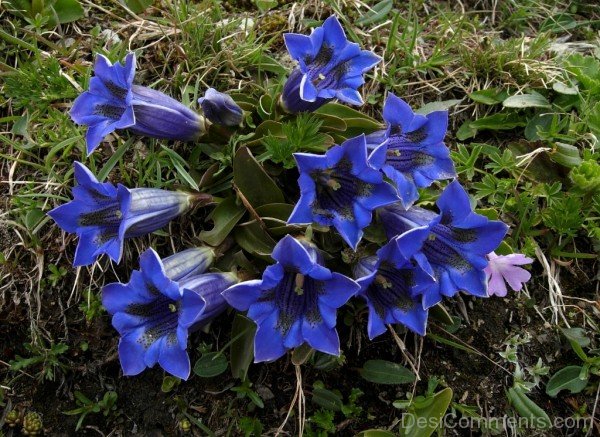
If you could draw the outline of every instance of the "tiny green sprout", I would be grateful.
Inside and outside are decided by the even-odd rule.
[[[41,417],[38,413],[34,412],[28,412],[23,419],[23,423],[22,434],[29,436],[37,436],[41,434],[43,426]]]
[[[62,267],[58,268],[57,266],[53,264],[49,264],[48,267],[49,272],[50,270],[50,276],[49,274],[48,278],[53,288],[54,287],[55,287],[62,278],[66,276],[68,272],[66,268]]]
[[[185,419],[181,419],[179,423],[179,427],[183,433],[188,433],[191,429],[192,424],[191,423],[187,418],[183,418]]]
[[[18,411],[14,409],[7,413],[7,414],[5,418],[5,421],[10,428],[14,428],[19,422],[20,424],[20,415]]]

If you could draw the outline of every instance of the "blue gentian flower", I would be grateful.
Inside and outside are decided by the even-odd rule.
[[[140,256],[140,271],[133,270],[129,283],[113,283],[104,286],[102,292],[102,304],[113,317],[111,322],[121,336],[118,349],[121,365],[125,375],[137,375],[147,367],[153,367],[157,362],[167,372],[182,379],[188,379],[190,372],[190,360],[186,351],[188,332],[193,326],[203,322],[216,314],[215,305],[221,310],[226,307],[220,293],[238,280],[230,273],[216,273],[193,275],[179,281],[174,280],[173,275],[182,274],[179,269],[172,270],[173,265],[187,264],[182,257],[189,257],[192,253],[178,254],[167,263],[167,268],[153,249],[149,249]],[[195,260],[188,261],[188,272],[196,263],[196,269],[200,268]]]
[[[411,257],[422,248],[423,243],[429,232],[428,227],[421,227],[407,232],[400,237],[395,238],[378,250],[377,255],[361,259],[354,268],[354,273],[356,280],[361,287],[359,295],[365,299],[369,308],[368,335],[371,340],[385,332],[385,324],[392,324],[399,323],[421,335],[425,335],[428,312],[423,306],[423,292],[434,283],[433,277],[429,276]]]
[[[313,111],[327,102],[335,98],[349,104],[362,105],[363,101],[357,90],[364,82],[363,74],[380,62],[381,58],[369,50],[361,50],[358,44],[349,42],[340,23],[335,16],[330,16],[321,26],[314,29],[310,36],[292,33],[284,34],[284,40],[291,57],[299,63],[298,67],[293,71],[285,84],[281,99],[284,108],[289,112],[294,113],[308,111]]]
[[[490,220],[484,216],[475,213],[471,208],[468,195],[457,181],[453,181],[446,188],[436,202],[440,210],[440,214],[414,206],[406,211],[400,204],[388,206],[378,211],[389,239],[416,228],[426,226],[429,230],[429,234],[420,252],[413,255],[422,268],[437,281],[426,289],[423,294],[423,306],[428,308],[440,302],[444,296],[452,297],[460,290],[479,297],[487,297],[487,282],[484,270],[488,263],[486,255],[498,247],[509,228],[503,222]]]
[[[383,181],[383,175],[368,164],[365,137],[363,135],[345,141],[342,145],[330,148],[325,155],[298,153],[294,154],[300,174],[299,183],[301,191],[301,196],[287,223],[305,224],[315,222],[321,225],[329,226],[333,225],[348,244],[355,249],[363,234],[363,229],[371,223],[373,209],[399,201],[396,191],[390,184]]]
[[[325,268],[321,256],[313,245],[286,235],[275,247],[272,254],[277,263],[268,267],[264,272],[262,279],[242,282],[224,291],[223,295],[229,304],[240,311],[248,311],[248,317],[255,321],[258,327],[255,338],[255,362],[276,360],[288,350],[299,346],[306,342],[313,348],[322,352],[334,355],[340,355],[340,345],[336,327],[336,309],[345,304],[359,289],[358,284],[349,278]]]
[[[89,90],[83,93],[76,99],[70,112],[71,117],[75,123],[89,126],[86,136],[87,150],[88,154],[92,153],[106,135],[118,129],[128,129],[137,134],[153,137],[185,141],[196,140],[204,130],[204,121],[200,116],[181,103],[161,92],[133,84],[135,72],[135,54],[131,53],[126,56],[124,65],[118,62],[113,65],[106,57],[98,54],[94,68],[95,76],[91,78]]]
[[[73,189],[73,200],[52,210],[48,213],[64,231],[78,234],[79,240],[73,266],[91,265],[100,254],[108,254],[113,261],[119,262],[122,256],[124,239],[144,235],[155,231],[163,227],[170,221],[189,209],[196,195],[188,193],[146,188],[129,189],[121,185],[116,186],[110,183],[100,183],[92,173],[82,163],[74,162],[74,168],[77,185]]]
[[[375,167],[381,168],[384,172],[396,185],[404,207],[409,208],[419,197],[417,189],[430,186],[435,180],[454,178],[456,174],[449,151],[443,141],[446,133],[448,121],[448,111],[436,111],[425,115],[415,114],[407,103],[391,93],[384,104],[383,117],[387,124],[387,129],[367,136],[368,145],[376,148],[369,158]]]
[[[243,111],[229,95],[220,92],[210,87],[206,92],[204,97],[197,100],[199,102],[207,119],[214,124],[224,126],[239,126],[243,119]]]

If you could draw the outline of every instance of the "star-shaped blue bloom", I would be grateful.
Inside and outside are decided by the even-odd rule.
[[[195,249],[174,255],[162,261],[153,249],[149,249],[140,256],[140,270],[134,270],[128,283],[113,283],[104,286],[102,292],[102,304],[112,316],[112,324],[121,336],[118,349],[120,361],[125,375],[137,375],[148,367],[153,367],[157,362],[166,372],[183,379],[188,379],[190,372],[190,360],[186,351],[188,332],[195,326],[205,323],[226,309],[227,305],[220,292],[238,281],[231,273],[198,273],[207,267],[206,259]]]
[[[361,287],[359,295],[365,299],[369,308],[368,335],[371,340],[385,332],[385,325],[399,323],[421,335],[425,335],[428,311],[423,308],[422,297],[423,292],[434,283],[434,279],[428,275],[411,257],[420,250],[429,232],[428,227],[420,227],[407,232],[400,237],[394,238],[380,249],[375,256],[364,258],[355,266],[354,271],[357,282]]]
[[[97,56],[94,68],[94,76],[90,81],[89,90],[84,92],[76,99],[70,112],[71,117],[75,123],[89,126],[86,136],[87,150],[88,154],[92,153],[106,135],[118,129],[127,129],[138,134],[152,137],[188,141],[194,140],[203,132],[204,126],[203,119],[180,102],[158,91],[133,84],[135,73],[135,54],[131,53],[126,56],[124,65],[118,62],[113,65],[103,54]]]
[[[315,222],[321,225],[329,226],[333,225],[348,244],[355,249],[363,234],[363,229],[371,223],[373,209],[399,201],[396,190],[383,180],[383,175],[369,164],[367,157],[367,149],[364,135],[345,141],[342,145],[333,147],[324,155],[298,153],[294,154],[300,174],[299,181],[301,196],[287,223],[305,224]]]
[[[323,266],[321,257],[314,246],[287,235],[275,247],[271,256],[278,262],[268,267],[263,274],[262,279],[243,282],[233,286],[222,293],[224,297],[230,305],[241,311],[248,311],[248,315],[258,326],[255,338],[255,362],[272,361],[282,356],[288,350],[299,346],[306,342],[313,348],[322,352],[334,355],[340,355],[340,345],[336,328],[336,309],[345,304],[359,289],[358,284],[346,276],[332,272]]]
[[[380,57],[367,50],[361,50],[359,45],[348,41],[341,25],[335,16],[330,16],[321,26],[314,29],[310,36],[292,33],[284,34],[285,43],[291,57],[299,63],[298,67],[293,71],[285,85],[282,95],[283,106],[290,112],[313,111],[330,100],[336,98],[344,102],[355,105],[362,105],[363,101],[357,90],[364,82],[363,75],[381,61]]]
[[[420,251],[413,256],[422,268],[437,280],[423,292],[423,306],[428,308],[440,302],[444,296],[452,297],[460,290],[479,297],[487,297],[487,282],[484,270],[488,263],[486,255],[496,249],[506,234],[508,226],[500,221],[493,221],[482,215],[475,213],[471,208],[468,195],[458,181],[454,181],[446,187],[436,203],[440,210],[440,214],[414,206],[406,210],[399,204],[388,206],[378,211],[389,239],[418,227],[426,226],[429,230],[429,234]]]
[[[100,183],[92,173],[82,163],[74,162],[74,171],[77,184],[73,189],[73,200],[52,210],[48,213],[64,231],[77,234],[80,239],[75,253],[74,266],[91,265],[100,254],[108,254],[113,261],[119,262],[122,256],[124,239],[144,235],[160,229],[173,219],[190,208],[194,195],[187,193],[148,188],[129,189],[121,185],[116,186],[110,183]]]
[[[448,111],[436,111],[425,115],[415,114],[407,103],[391,93],[384,104],[383,117],[387,124],[387,129],[367,136],[368,145],[375,148],[370,157],[371,162],[377,167],[381,168],[384,172],[396,185],[404,207],[409,208],[419,197],[417,189],[430,186],[435,180],[454,178],[456,174],[449,150],[443,142],[446,133],[448,121]]]

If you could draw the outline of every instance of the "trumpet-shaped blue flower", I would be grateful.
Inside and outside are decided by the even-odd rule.
[[[220,92],[210,87],[206,92],[204,97],[197,99],[201,106],[206,117],[211,122],[217,125],[228,126],[239,126],[243,119],[243,111],[229,95]]]
[[[340,345],[336,327],[336,309],[340,307],[360,289],[357,283],[341,274],[332,272],[323,266],[321,257],[314,246],[287,235],[274,248],[272,256],[277,262],[266,269],[261,280],[253,280],[240,283],[224,291],[223,295],[229,304],[240,311],[248,311],[248,317],[254,320],[258,327],[255,338],[255,362],[276,360],[288,350],[299,346],[306,342],[313,348],[322,352],[334,355],[340,355]]]
[[[174,279],[184,272],[203,270],[207,260],[188,259],[199,254],[190,252],[175,255],[166,259],[164,264],[153,249],[149,249],[140,256],[140,270],[133,270],[129,283],[114,283],[104,286],[102,292],[103,305],[112,316],[112,324],[121,336],[118,349],[121,365],[125,375],[137,375],[147,367],[153,367],[157,362],[166,372],[183,379],[188,379],[190,372],[190,360],[186,351],[188,334],[192,327],[213,317],[226,307],[220,293],[238,280],[230,273],[216,273],[188,275],[178,282]],[[183,265],[187,266],[181,271]]]
[[[108,254],[115,262],[119,262],[122,256],[124,239],[143,235],[156,231],[187,210],[196,196],[188,193],[146,188],[129,189],[121,185],[115,186],[110,183],[100,183],[92,173],[81,163],[75,162],[74,167],[77,184],[73,189],[73,200],[52,210],[48,213],[65,232],[76,233],[79,239],[74,261],[75,266],[91,265],[100,254]]]
[[[133,84],[135,72],[135,55],[131,53],[126,56],[124,65],[118,62],[113,65],[106,57],[98,54],[94,68],[95,76],[91,78],[89,90],[83,93],[76,99],[70,112],[71,117],[75,123],[89,126],[86,136],[87,150],[88,154],[92,153],[106,135],[118,129],[128,129],[137,134],[153,137],[185,141],[196,140],[204,130],[204,121],[200,116],[181,103],[161,92]]]
[[[406,102],[391,93],[384,104],[383,117],[387,124],[387,129],[368,136],[367,140],[370,146],[376,146],[370,157],[374,166],[381,168],[384,172],[396,185],[404,207],[408,208],[417,200],[419,195],[417,189],[430,186],[434,180],[454,178],[456,175],[449,151],[443,141],[446,133],[448,121],[448,111],[436,111],[425,115],[415,114]]]
[[[294,113],[306,111],[313,111],[327,102],[335,98],[347,103],[355,105],[362,105],[363,101],[357,90],[364,82],[363,74],[380,62],[381,58],[369,50],[361,50],[358,44],[349,42],[340,23],[335,16],[330,16],[321,26],[314,29],[310,36],[292,33],[284,34],[285,43],[291,57],[298,62],[298,66],[292,73],[285,84],[281,99],[284,107],[287,111]]]
[[[316,223],[327,226],[333,225],[348,244],[355,249],[363,234],[363,229],[371,223],[373,209],[399,201],[394,188],[383,180],[383,175],[368,164],[365,137],[362,135],[345,141],[342,145],[333,147],[324,155],[298,153],[294,154],[300,174],[299,181],[301,196],[287,223]]]
[[[488,263],[486,255],[498,247],[509,228],[502,221],[492,221],[484,216],[475,213],[471,208],[468,195],[457,181],[453,181],[446,188],[437,201],[440,214],[418,207],[413,207],[407,210],[403,209],[399,204],[388,206],[378,211],[389,239],[402,234],[412,229],[425,226],[429,229],[429,234],[420,252],[413,256],[426,272],[433,276],[436,281],[423,292],[423,306],[428,308],[440,302],[444,296],[452,297],[460,290],[479,297],[487,297],[487,282],[484,270]]]
[[[354,267],[354,274],[358,283],[362,287],[359,293],[366,301],[369,309],[368,334],[371,340],[385,332],[385,324],[392,324],[399,323],[421,335],[425,335],[428,313],[423,307],[423,292],[434,283],[433,278],[424,271],[411,257],[420,250],[429,232],[428,227],[421,227],[407,232],[400,237],[394,238],[377,252],[377,256],[364,258]]]

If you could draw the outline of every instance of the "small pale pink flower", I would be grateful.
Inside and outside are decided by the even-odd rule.
[[[524,283],[531,279],[531,274],[526,270],[518,266],[532,263],[533,259],[527,257],[522,254],[496,255],[493,251],[487,255],[489,263],[485,270],[486,275],[488,279],[488,296],[494,295],[502,297],[506,296],[507,292],[506,282],[513,291],[520,291]]]

